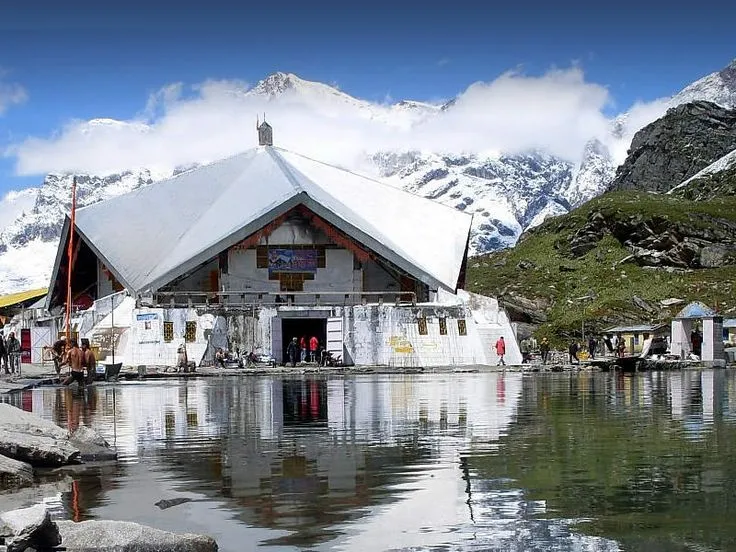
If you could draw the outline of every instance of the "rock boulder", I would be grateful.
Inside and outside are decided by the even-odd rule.
[[[69,435],[68,431],[60,427],[51,421],[40,417],[32,413],[25,411],[6,403],[0,403],[0,428],[7,430],[35,435],[39,435],[59,439],[67,439]]]
[[[175,534],[130,522],[114,521],[88,521],[77,523],[69,521],[61,521],[57,523],[61,535],[63,545],[68,552],[217,552],[218,546],[214,539],[207,536],[191,534]]]
[[[6,456],[0,455],[0,488],[6,489],[27,486],[33,484],[33,470],[31,465],[27,463],[15,460]]]
[[[80,451],[67,440],[48,436],[7,430],[3,428],[0,432],[0,454],[16,460],[29,463],[33,466],[48,467],[56,467],[77,462],[80,456]]]
[[[6,512],[0,514],[0,536],[3,540],[8,552],[22,552],[29,548],[36,550],[47,550],[55,547],[62,543],[58,527],[51,519],[48,511],[44,505],[38,505],[28,508]]]

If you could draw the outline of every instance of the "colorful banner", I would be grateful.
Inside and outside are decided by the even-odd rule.
[[[270,273],[316,273],[317,269],[317,250],[313,249],[287,249],[276,248],[268,250],[268,264]]]

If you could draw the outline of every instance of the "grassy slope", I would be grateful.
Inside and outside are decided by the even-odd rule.
[[[685,221],[690,224],[707,226],[711,217],[736,221],[736,198],[730,197],[704,202],[693,202],[674,197],[635,192],[614,192],[594,199],[569,214],[549,220],[523,238],[515,248],[471,259],[469,263],[468,283],[471,291],[492,295],[517,294],[530,299],[541,299],[550,303],[546,311],[549,321],[540,328],[540,334],[558,338],[579,331],[584,316],[587,326],[601,329],[622,321],[644,321],[667,320],[679,307],[650,314],[634,305],[632,297],[637,296],[654,305],[661,300],[674,297],[686,300],[700,300],[725,312],[735,312],[736,267],[697,270],[684,273],[670,273],[660,270],[645,269],[634,264],[616,264],[631,253],[612,236],[605,237],[596,248],[579,259],[569,257],[567,245],[574,232],[584,224],[590,212],[596,210],[622,217],[639,215],[644,218],[663,217],[671,221]],[[522,270],[518,267],[519,261],[531,261],[536,267]],[[595,299],[582,301],[576,299],[588,295],[593,291]],[[574,271],[560,271],[561,265]]]

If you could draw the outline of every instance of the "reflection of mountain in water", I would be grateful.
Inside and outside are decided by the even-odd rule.
[[[736,494],[736,376],[726,371],[684,371],[620,377],[586,373],[525,376],[501,373],[282,378],[253,378],[99,386],[95,396],[73,401],[64,391],[44,389],[10,399],[64,425],[90,423],[122,448],[123,461],[114,473],[83,474],[74,493],[64,492],[66,513],[84,518],[97,515],[150,523],[169,530],[205,530],[222,541],[222,552],[240,550],[243,531],[256,531],[255,541],[301,548],[319,544],[337,550],[437,549],[490,550],[618,550],[615,540],[628,550],[687,549],[688,543],[713,548],[736,545],[736,532],[731,529],[736,509],[729,497]],[[184,495],[196,501],[161,513],[153,505],[157,500]]]
[[[733,372],[707,370],[648,373],[631,377],[583,374],[561,377],[536,377],[525,381],[517,417],[525,423],[513,425],[499,443],[503,454],[476,453],[468,460],[479,486],[491,488],[478,507],[497,508],[488,517],[499,521],[517,493],[519,509],[538,504],[538,521],[553,514],[557,519],[586,520],[575,527],[578,531],[616,540],[628,551],[673,550],[736,550],[736,528],[732,522],[736,509],[732,498],[736,493],[736,382]],[[563,542],[557,537],[548,540],[540,533],[538,542],[552,547]],[[511,525],[517,530],[533,523],[528,515],[521,516],[526,522]],[[507,496],[494,505],[493,495],[505,489]],[[537,545],[524,548],[530,550],[560,549]]]

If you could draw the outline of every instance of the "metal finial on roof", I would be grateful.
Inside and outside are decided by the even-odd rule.
[[[265,112],[263,122],[259,123],[257,117],[257,129],[258,133],[259,145],[264,146],[273,146],[273,138],[272,127],[265,121]]]

